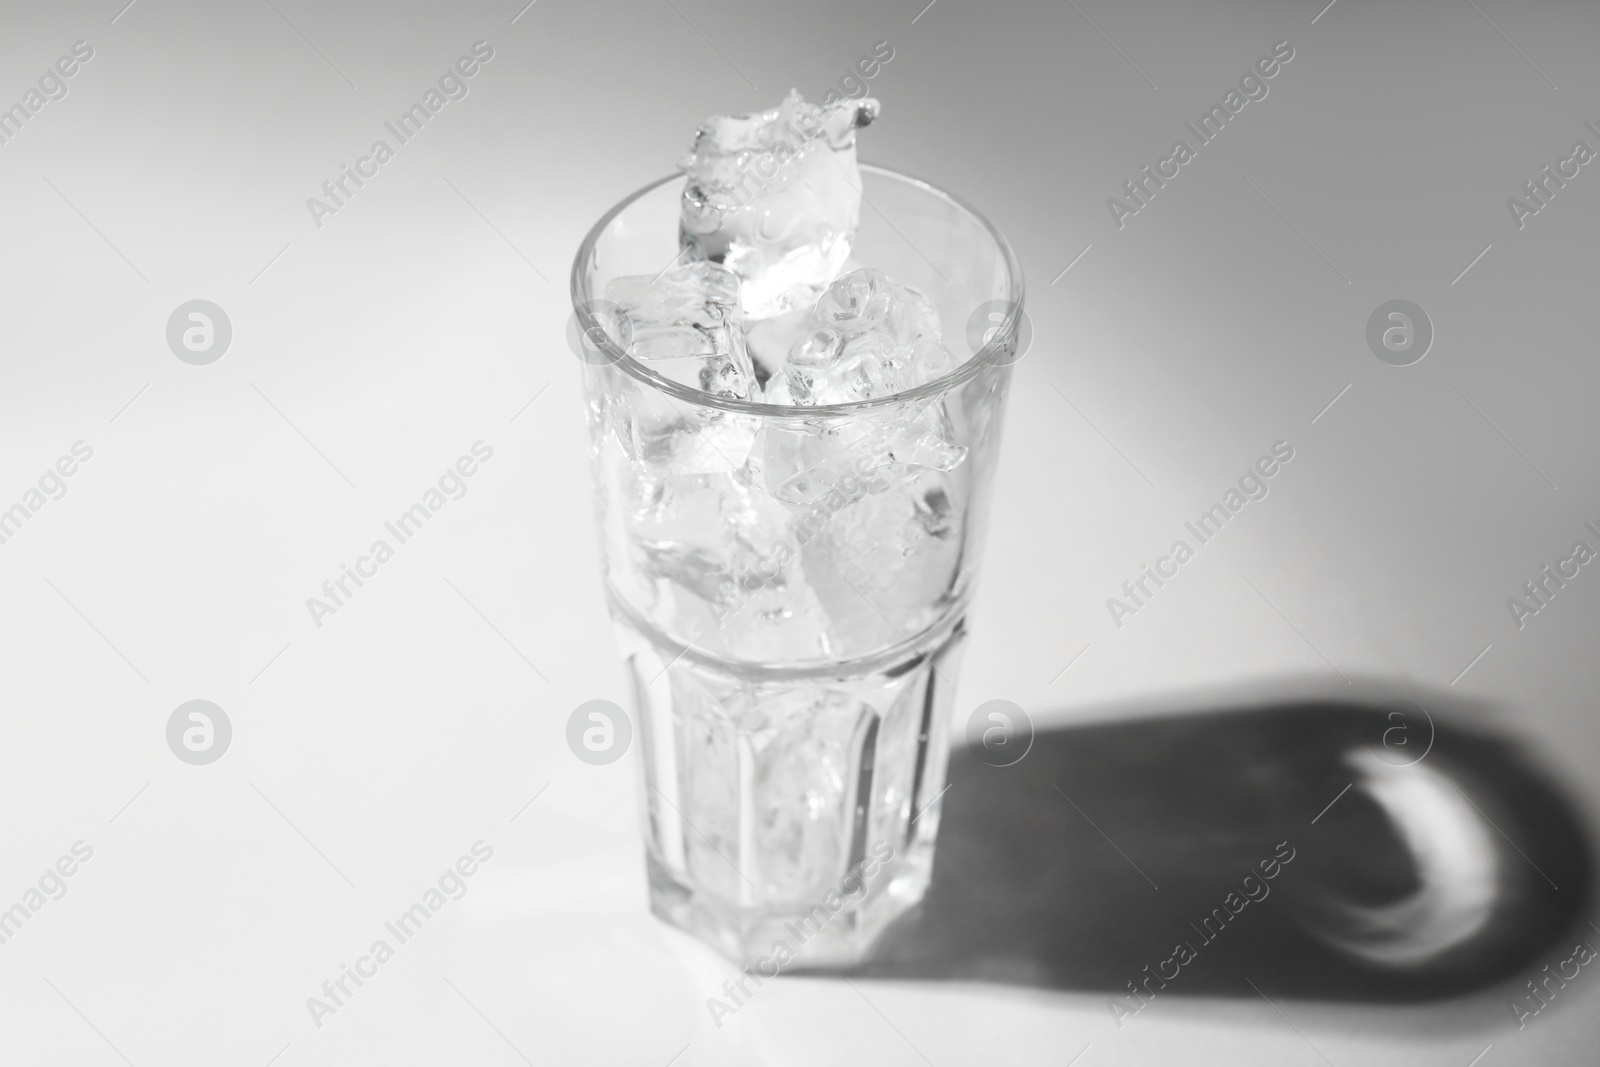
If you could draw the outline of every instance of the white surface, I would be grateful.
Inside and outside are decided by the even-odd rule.
[[[1014,239],[1030,276],[1035,348],[1020,366],[958,713],[1000,695],[1052,722],[1094,717],[1099,706],[1305,673],[1445,686],[1488,644],[1454,689],[1488,702],[1595,815],[1600,736],[1592,724],[1600,579],[1584,575],[1519,632],[1503,601],[1600,517],[1592,306],[1597,179],[1585,172],[1519,233],[1503,201],[1597,119],[1593,10],[1431,4],[1402,12],[1348,0],[1321,15],[1300,6],[980,8],[954,0],[873,10],[746,7],[742,19],[704,2],[415,8],[138,2],[9,10],[0,37],[0,98],[11,100],[79,38],[97,54],[0,154],[1,246],[0,506],[9,505],[80,438],[95,455],[0,552],[2,907],[81,838],[95,855],[0,951],[0,1062],[27,1064],[1000,1063],[1195,1063],[1468,1064],[1591,1062],[1600,979],[1589,975],[1519,1034],[1501,991],[1429,1007],[1167,1001],[1118,1032],[1101,995],[782,979],[718,1031],[703,1006],[732,969],[647,916],[632,761],[593,769],[565,749],[565,717],[582,700],[625,697],[597,580],[577,369],[563,342],[568,263],[585,229],[608,205],[667,169],[704,113],[768,104],[792,83],[817,96],[880,38],[897,49],[872,89],[886,104],[863,157],[933,178],[985,208]],[[1275,40],[1298,49],[1271,92],[1121,231],[1103,203]],[[1297,450],[1271,491],[1120,631],[1103,603],[1278,438]],[[346,208],[316,230],[303,202],[479,38],[496,57]],[[314,1027],[305,1003],[479,838],[495,858],[335,1016]],[[306,602],[479,439],[495,457],[344,609],[314,627]],[[1361,334],[1371,308],[1396,295],[1422,303],[1439,331],[1427,360],[1400,370],[1374,360]],[[235,337],[223,360],[201,368],[175,360],[162,335],[173,307],[198,296],[226,308]],[[222,705],[236,734],[221,762],[192,768],[165,748],[167,716],[194,697]],[[755,91],[705,43],[686,15],[763,88]]]

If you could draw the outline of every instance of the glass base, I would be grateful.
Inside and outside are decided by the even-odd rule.
[[[742,967],[768,978],[782,971],[849,966],[862,961],[885,928],[920,901],[928,885],[933,855],[932,839],[914,844],[910,853],[898,859],[898,865],[883,891],[853,903],[841,892],[837,898],[820,900],[805,912],[771,912],[733,907],[713,897],[696,897],[694,889],[682,883],[647,853],[651,911],[658,917],[710,945]]]
[[[878,933],[920,900],[929,882],[948,755],[948,722],[955,670],[964,636],[960,619],[851,673],[762,669],[707,660],[619,616],[618,630],[634,692],[645,778],[643,796],[652,912],[765,976],[793,967],[847,966],[865,957]]]

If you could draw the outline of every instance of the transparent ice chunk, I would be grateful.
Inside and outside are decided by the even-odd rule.
[[[745,341],[737,275],[716,263],[693,262],[672,267],[658,276],[637,275],[614,278],[605,293],[627,320],[624,335],[629,338],[628,353],[665,377],[711,394],[742,399],[750,396],[754,388],[754,377]]]
[[[876,99],[848,100],[825,107],[807,102],[794,90],[774,109],[741,116],[714,116],[702,126],[682,164],[688,176],[682,196],[681,240],[699,258],[726,265],[743,279],[742,304],[749,318],[760,319],[810,305],[846,263],[859,218],[861,183],[855,148],[855,130],[872,122],[880,111]]]
[[[818,686],[779,693],[758,705],[741,725],[749,738],[756,847],[752,865],[765,896],[798,901],[827,891],[827,873],[847,866],[851,826],[846,800],[859,775],[855,762],[861,736],[878,713],[846,691]]]
[[[613,426],[626,458],[649,473],[670,472],[681,474],[728,474],[740,470],[747,462],[759,430],[758,418],[690,404],[661,392],[645,384],[630,380],[618,384],[625,394],[610,405]]]
[[[685,663],[655,668],[669,680],[681,761],[678,804],[694,812],[694,829],[675,838],[682,842],[684,866],[728,899],[797,906],[820,898],[838,883],[849,861],[854,812],[848,806],[851,790],[861,779],[862,741],[884,734],[880,712],[847,689],[824,686],[790,686],[758,689]],[[862,798],[877,808],[896,783],[886,783],[879,795]],[[910,717],[911,707],[896,717],[896,724]]]
[[[914,409],[871,415],[840,425],[796,427],[766,426],[757,453],[765,483],[772,497],[794,506],[810,506],[840,489],[847,495],[859,492],[883,492],[914,478],[926,470],[951,471],[966,459],[967,447],[953,443],[955,435],[941,400],[936,398]]]
[[[957,479],[943,471],[924,470],[884,491],[864,495],[831,513],[801,548],[804,577],[827,614],[834,637],[845,644],[891,642],[915,634],[941,616],[954,593],[964,541]]]
[[[809,327],[811,307],[807,306],[785,313],[746,324],[746,345],[758,381],[765,395],[761,398],[768,403],[790,404],[788,399],[773,399],[772,387],[783,382],[782,368],[793,345]],[[787,388],[785,384],[781,396],[787,397]]]
[[[796,642],[813,641],[821,617],[820,608],[802,579],[798,545],[791,534],[788,509],[753,487],[746,474],[742,473],[688,476],[670,473],[639,479],[629,487],[628,536],[639,572],[652,584],[647,596],[655,615],[670,622],[674,631],[704,648],[717,649],[734,643],[753,656],[776,656],[796,650]]]
[[[824,291],[812,313],[809,325],[790,350],[784,370],[789,402],[798,405],[838,404],[892,395],[936,379],[954,368],[955,360],[942,342],[937,312],[929,298],[916,288],[897,284],[880,271],[862,267],[838,278]]]

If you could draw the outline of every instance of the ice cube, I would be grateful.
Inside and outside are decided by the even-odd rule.
[[[754,836],[754,867],[766,897],[795,902],[800,908],[828,891],[849,863],[850,832],[854,825],[846,806],[854,785],[859,781],[860,738],[869,733],[868,723],[878,715],[875,709],[844,689],[816,686],[778,690],[755,706],[740,725],[750,749],[754,817],[759,831]]]
[[[702,126],[682,164],[688,176],[682,196],[681,240],[699,258],[728,266],[744,281],[741,297],[746,315],[756,320],[810,305],[846,263],[859,218],[861,177],[856,159],[855,130],[875,120],[880,109],[876,99],[847,100],[828,106],[812,105],[793,90],[775,109],[738,116],[714,116]]]
[[[615,436],[628,462],[647,475],[673,472],[681,474],[736,473],[746,464],[759,429],[759,418],[690,403],[630,377],[616,375],[604,387],[612,392],[604,404],[605,425]]]
[[[725,267],[710,262],[693,262],[672,267],[656,277],[645,275],[617,277],[610,282],[605,293],[627,320],[624,335],[629,338],[628,354],[664,376],[699,390],[721,396],[742,399],[751,396],[755,378],[746,347],[739,301],[740,279]]]
[[[809,328],[811,307],[807,306],[777,316],[746,323],[746,346],[759,384],[764,391],[784,380],[781,372],[789,351],[801,334]],[[768,403],[790,404],[787,399],[777,400],[768,395],[761,398]]]
[[[812,313],[810,326],[792,346],[784,371],[790,403],[801,405],[839,404],[891,395],[934,380],[954,368],[954,359],[942,342],[937,312],[929,298],[914,287],[899,285],[878,270],[863,267],[837,278],[821,295]]]
[[[801,579],[799,553],[789,529],[790,510],[753,487],[739,474],[685,475],[670,473],[628,484],[624,518],[637,572],[650,580],[643,602],[673,633],[711,651],[737,651],[760,658],[793,653],[798,648],[812,654],[821,609]]]
[[[757,687],[741,679],[705,669],[690,661],[666,663],[649,660],[640,682],[654,674],[665,677],[670,693],[680,790],[675,800],[662,793],[651,798],[653,810],[661,801],[660,821],[681,828],[683,864],[698,886],[731,901],[755,899],[767,907],[803,910],[833,891],[850,861],[855,802],[880,813],[883,795],[857,797],[853,788],[877,751],[887,751],[892,741],[869,726],[880,714],[849,687],[787,684]],[[875,783],[907,775],[917,761],[908,757],[867,776]],[[922,709],[917,704],[901,713],[902,722]],[[880,696],[886,684],[875,678],[873,696]],[[866,744],[876,733],[884,738],[875,746]]]
[[[864,495],[833,512],[801,546],[803,575],[829,617],[831,634],[842,645],[856,648],[907,639],[937,620],[956,594],[963,545],[961,481],[956,474],[926,469],[884,491]]]
[[[964,461],[968,450],[957,443],[941,398],[935,398],[911,409],[877,413],[844,423],[823,427],[787,427],[772,424],[762,430],[762,445],[756,452],[765,484],[773,497],[793,506],[809,507],[841,489],[847,497],[860,492],[883,492],[919,476],[923,471],[952,471]]]

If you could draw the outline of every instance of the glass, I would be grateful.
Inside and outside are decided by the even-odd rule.
[[[597,223],[578,252],[572,278],[606,586],[629,678],[641,743],[647,860],[652,909],[660,916],[769,974],[793,955],[814,966],[860,960],[879,931],[922,898],[929,880],[947,762],[950,705],[1000,442],[1003,407],[1022,323],[1022,275],[1004,238],[975,211],[930,185],[883,169],[863,166],[864,205],[854,258],[928,294],[939,310],[946,343],[963,363],[939,380],[889,397],[831,406],[785,407],[707,395],[663,377],[626,355],[603,295],[612,277],[660,273],[677,258],[680,174],[661,180],[622,202]]]

